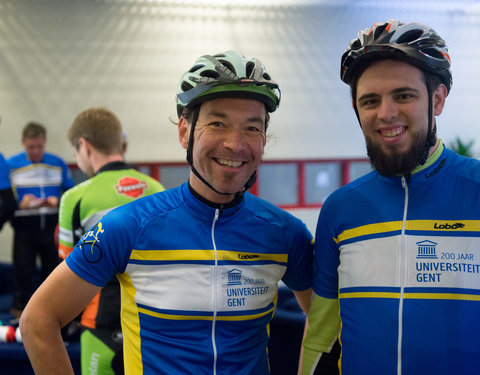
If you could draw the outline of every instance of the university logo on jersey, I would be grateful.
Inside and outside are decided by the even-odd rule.
[[[438,259],[438,258],[436,254],[436,247],[438,244],[434,242],[428,240],[424,240],[416,243],[418,247],[417,259]]]
[[[144,193],[144,190],[148,188],[146,181],[141,181],[135,178],[131,177],[124,177],[119,180],[117,185],[115,187],[118,193],[134,198],[136,198]]]
[[[238,285],[242,285],[241,279],[242,273],[242,271],[237,269],[233,269],[227,272],[228,281],[227,286]]]

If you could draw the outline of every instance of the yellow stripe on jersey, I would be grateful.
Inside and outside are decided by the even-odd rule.
[[[390,222],[386,222],[365,225],[347,230],[343,231],[338,237],[334,239],[337,244],[341,241],[347,240],[352,238],[359,237],[365,235],[375,234],[401,230],[402,228],[402,221],[394,221]]]
[[[172,320],[204,320],[209,321],[213,320],[213,315],[204,316],[202,315],[180,315],[160,313],[143,308],[138,308],[138,311],[141,313],[158,318]],[[272,313],[275,308],[275,304],[272,308],[266,311],[262,311],[261,313],[244,315],[234,315],[230,316],[218,315],[216,316],[216,320],[225,321],[243,321],[256,319]]]
[[[480,295],[463,294],[443,293],[420,293],[410,292],[404,294],[403,298],[405,299],[444,300],[461,300],[476,301],[480,301]],[[387,298],[400,299],[400,293],[390,292],[351,292],[347,293],[340,293],[338,298]]]
[[[124,273],[122,274],[118,274],[117,277],[121,285],[121,313],[123,337],[124,346],[130,348],[126,351],[124,351],[125,356],[124,361],[125,373],[130,374],[136,374],[143,373],[143,364],[141,350],[140,325],[138,312],[139,310],[135,302],[135,298],[136,290],[128,273]]]
[[[392,292],[348,292],[346,293],[341,293],[339,294],[339,298],[392,298],[396,299],[400,298],[400,293]]]
[[[423,299],[446,300],[461,300],[476,301],[480,301],[480,295],[463,294],[443,293],[422,293],[408,292],[410,293],[405,293],[404,298],[413,299]]]
[[[443,220],[411,220],[406,222],[406,230],[431,231],[449,231],[454,230],[457,232],[462,232],[469,231],[480,232],[480,220],[457,220],[453,219]],[[402,221],[392,221],[365,225],[343,231],[338,237],[334,239],[337,244],[342,241],[366,235],[376,234],[403,230],[402,229]]]
[[[152,261],[176,261],[199,260],[215,260],[215,254],[213,250],[133,250],[129,259],[135,260]],[[286,263],[288,260],[288,254],[268,254],[248,252],[217,250],[217,260],[244,261],[273,261],[281,263]]]

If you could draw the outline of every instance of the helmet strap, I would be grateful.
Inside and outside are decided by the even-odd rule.
[[[433,96],[432,84],[430,75],[425,72],[424,74],[426,83],[428,99],[428,124],[426,140],[425,146],[425,150],[423,155],[418,164],[423,166],[428,158],[429,153],[431,148],[435,145],[436,141],[436,125],[434,124],[433,113],[433,99],[432,94]]]
[[[203,183],[209,188],[215,192],[222,195],[233,195],[230,193],[220,192],[211,185],[198,171],[195,167],[193,161],[194,132],[199,113],[200,107],[201,106],[197,106],[193,112],[191,127],[190,132],[186,159],[192,171],[200,180]],[[237,199],[245,193],[249,189],[254,185],[257,176],[255,171],[250,177],[246,183],[241,191],[235,193],[234,198]]]

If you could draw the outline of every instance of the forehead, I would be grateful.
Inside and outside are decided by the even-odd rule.
[[[253,99],[233,98],[221,98],[204,102],[201,106],[199,116],[237,117],[254,118],[260,118],[264,120],[266,115],[266,109],[264,103]]]
[[[23,139],[23,143],[28,146],[29,145],[40,145],[45,144],[46,139],[45,138],[44,136],[37,136],[39,137],[30,138],[32,137],[25,138]]]
[[[367,93],[379,93],[384,90],[395,89],[401,87],[410,87],[416,89],[426,88],[423,71],[412,65],[398,60],[380,60],[382,61],[375,62],[368,66],[358,79],[357,86],[357,96]]]

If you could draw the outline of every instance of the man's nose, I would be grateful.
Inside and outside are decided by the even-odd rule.
[[[227,132],[224,143],[225,146],[233,151],[237,152],[245,148],[246,146],[246,135],[239,129],[231,129]]]
[[[398,115],[398,106],[393,99],[389,98],[384,98],[386,99],[383,99],[379,107],[378,116],[380,120],[387,121],[387,122],[394,118]]]

